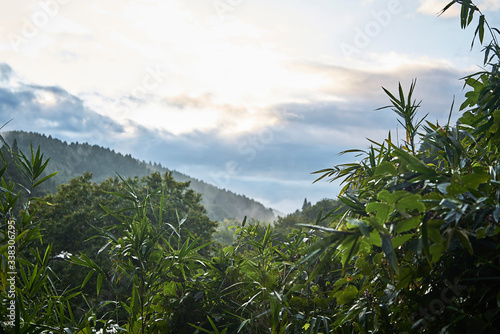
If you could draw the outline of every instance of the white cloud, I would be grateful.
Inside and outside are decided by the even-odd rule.
[[[420,5],[417,12],[428,15],[438,15],[451,0],[420,0]],[[479,0],[474,2],[479,9],[484,12],[487,11],[495,11],[500,9],[500,0]],[[459,4],[454,4],[442,15],[445,17],[456,17],[460,15],[460,8],[461,8]]]
[[[63,15],[59,15],[54,18],[52,23],[44,30],[47,32],[55,33],[70,34],[87,34],[91,31],[83,25],[75,22],[75,21],[65,18]]]
[[[159,128],[176,134],[220,129],[221,135],[235,135],[258,129],[261,122],[265,122],[275,106],[290,103],[310,104],[348,101],[354,97],[365,99],[380,94],[380,82],[371,79],[387,78],[393,81],[397,73],[411,73],[411,69],[438,66],[449,68],[450,64],[423,57],[412,57],[400,53],[366,54],[364,59],[332,59],[330,64],[317,62],[313,65],[300,49],[303,42],[308,32],[314,38],[318,30],[288,26],[282,30],[285,20],[273,27],[271,20],[260,26],[256,13],[248,14],[252,6],[243,6],[234,12],[234,19],[221,22],[213,8],[180,1],[115,1],[105,2],[92,1],[88,4],[72,2],[60,9],[60,14],[33,40],[26,44],[26,52],[31,58],[20,57],[15,53],[6,54],[9,64],[38,84],[63,86],[70,92],[85,99],[86,104],[102,115],[112,117],[122,124],[132,121],[150,127]],[[179,97],[195,99],[198,103],[182,110],[162,101]],[[151,67],[157,72],[158,81],[151,80]]]

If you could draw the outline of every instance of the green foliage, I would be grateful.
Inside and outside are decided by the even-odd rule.
[[[193,323],[193,327],[198,328],[202,325],[209,332],[214,327],[220,331],[225,330],[231,333],[302,333],[304,328],[309,328],[313,331],[329,325],[323,312],[331,313],[328,308],[335,300],[327,295],[328,288],[324,284],[328,281],[324,276],[319,277],[313,282],[309,282],[308,278],[311,272],[319,266],[317,264],[308,268],[303,266],[301,262],[305,249],[318,238],[314,234],[297,230],[288,236],[284,237],[274,232],[272,227],[244,221],[240,226],[236,227],[237,244],[220,250],[218,255],[213,257],[207,270],[198,283],[205,294],[206,302],[204,306],[212,321],[201,320],[199,324]],[[336,267],[333,262],[327,261],[321,266],[328,269]],[[335,274],[327,274],[328,278]]]
[[[297,211],[284,217],[279,217],[274,223],[275,232],[286,235],[294,229],[299,229],[301,224],[324,224],[326,215],[331,216],[334,214],[338,215],[342,213],[342,203],[338,201],[329,199],[322,199],[313,205],[305,200],[301,211]]]
[[[55,288],[53,282],[56,277],[53,273],[50,264],[52,246],[36,247],[37,242],[42,238],[40,224],[33,221],[36,210],[33,205],[35,189],[55,174],[42,176],[50,159],[44,159],[39,147],[35,152],[31,146],[30,154],[26,155],[22,151],[14,152],[6,144],[4,140],[0,137],[3,146],[0,152],[2,167],[0,171],[1,180],[0,211],[1,218],[0,229],[0,262],[1,266],[0,277],[1,284],[0,297],[1,301],[0,310],[0,328],[1,332],[18,333],[39,333],[43,331],[59,332],[68,331],[85,325],[85,319],[78,319],[74,317],[71,301],[79,293],[68,291],[62,294]],[[22,176],[19,183],[8,182],[3,178],[6,174]]]
[[[390,108],[402,119],[397,121],[402,125],[406,132],[406,139],[405,143],[407,148],[414,154],[416,149],[415,140],[420,126],[425,117],[416,123],[415,118],[416,114],[421,102],[412,101],[412,97],[416,83],[416,80],[411,83],[407,98],[405,98],[401,84],[399,84],[399,98],[396,97],[386,89],[383,88],[384,91],[390,98],[392,105],[379,108],[376,110]]]
[[[126,217],[133,216],[140,207],[148,221],[178,234],[182,233],[177,226],[177,221],[182,220],[182,228],[187,230],[202,243],[208,243],[218,224],[207,217],[201,202],[201,196],[189,188],[189,182],[179,183],[174,180],[171,173],[167,172],[162,176],[156,172],[146,177],[125,180],[117,177],[108,179],[98,184],[91,182],[93,176],[88,173],[72,180],[67,184],[61,185],[57,193],[42,198],[51,205],[36,205],[37,211],[36,216],[44,228],[44,242],[52,245],[55,256],[52,265],[53,270],[58,274],[59,279],[54,285],[61,290],[79,287],[84,280],[83,291],[87,297],[79,299],[78,306],[83,309],[89,304],[96,307],[101,303],[102,296],[110,299],[125,292],[125,287],[121,285],[116,287],[106,280],[102,283],[94,276],[91,280],[85,268],[68,264],[66,259],[72,255],[82,254],[110,276],[112,271],[112,259],[101,251],[108,241],[100,236],[99,230],[112,228]],[[111,310],[111,305],[100,309],[99,315]],[[102,290],[101,296],[93,295],[99,285]],[[183,234],[182,243],[188,234]],[[148,199],[145,203],[140,203],[144,199]]]
[[[334,324],[337,329],[349,328],[354,321],[361,332],[369,332],[375,329],[381,332],[486,332],[500,323],[499,295],[500,275],[498,250],[500,185],[499,180],[497,113],[500,91],[496,85],[498,65],[490,63],[492,70],[467,77],[466,84],[474,89],[466,94],[467,99],[460,108],[467,109],[454,128],[428,122],[424,128],[420,150],[416,150],[414,139],[422,121],[415,121],[417,103],[408,104],[414,89],[413,81],[406,99],[400,85],[398,98],[386,90],[407,134],[405,144],[398,148],[389,137],[382,145],[374,142],[369,151],[349,150],[367,155],[361,162],[318,171],[321,178],[343,179],[347,184],[340,199],[346,206],[346,215],[331,220],[330,224],[336,227],[313,247],[322,259],[335,255],[341,257],[345,277],[357,278],[357,288],[349,290],[353,297],[341,301],[346,305],[338,310],[347,316]],[[470,2],[462,1],[462,27],[469,25],[477,8]],[[499,61],[495,40],[485,51],[496,54],[488,59]],[[482,43],[484,31],[482,27],[477,29]],[[481,15],[480,27],[486,22]]]
[[[214,241],[224,246],[229,246],[236,242],[237,240],[235,233],[236,227],[240,225],[239,221],[235,219],[224,219],[224,221],[218,223],[217,231],[214,233],[213,238]]]
[[[176,297],[179,290],[197,270],[204,266],[204,260],[198,252],[207,246],[207,243],[200,245],[200,237],[195,237],[188,229],[186,238],[180,237],[187,219],[180,220],[175,224],[167,223],[167,229],[163,217],[167,197],[163,193],[155,192],[147,195],[142,199],[137,191],[128,182],[124,182],[128,191],[127,195],[119,194],[130,201],[134,209],[134,215],[124,215],[122,211],[115,212],[107,211],[120,222],[111,227],[98,229],[100,233],[107,243],[99,252],[109,248],[108,253],[112,262],[112,270],[108,273],[84,254],[71,256],[71,263],[90,269],[89,273],[83,284],[84,286],[93,273],[97,273],[97,295],[99,295],[101,283],[105,280],[116,289],[125,280],[127,292],[123,297],[116,293],[113,302],[116,306],[114,313],[115,321],[129,333],[151,333],[168,331],[172,325],[170,321],[178,311],[178,301],[166,304],[165,301],[171,299],[174,292]],[[157,198],[159,202],[154,220],[149,214],[149,209]],[[126,314],[126,320],[121,317],[122,312]]]

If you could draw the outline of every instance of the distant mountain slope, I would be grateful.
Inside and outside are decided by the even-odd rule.
[[[130,155],[123,155],[112,150],[95,145],[90,145],[86,143],[67,143],[57,139],[36,133],[20,131],[9,131],[1,134],[11,148],[17,147],[26,154],[29,152],[31,142],[35,150],[39,145],[45,158],[51,158],[47,172],[60,171],[49,184],[49,191],[54,192],[59,184],[66,183],[71,179],[82,174],[87,171],[93,173],[94,182],[100,182],[110,177],[115,177],[117,173],[124,177],[144,176],[156,171],[163,173],[169,170],[156,163],[152,164],[137,160]],[[245,215],[263,221],[273,221],[275,217],[272,209],[266,208],[260,203],[245,196],[236,194],[230,191],[220,189],[212,185],[190,177],[177,171],[172,171],[174,178],[181,182],[190,181],[192,189],[202,194],[203,198],[203,204],[207,210],[209,217],[214,220],[222,220],[226,218],[236,218],[241,220]]]

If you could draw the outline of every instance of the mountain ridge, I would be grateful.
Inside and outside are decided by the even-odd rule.
[[[156,162],[141,161],[128,154],[123,154],[112,149],[86,143],[71,142],[71,143],[39,133],[16,130],[12,131],[6,131],[1,134],[8,145],[14,150],[20,149],[24,154],[30,153],[30,144],[35,151],[39,145],[45,158],[51,158],[47,169],[48,173],[59,171],[48,185],[50,192],[55,192],[58,185],[65,183],[73,178],[81,175],[85,172],[93,173],[93,181],[99,183],[110,177],[114,177],[118,174],[125,178],[137,176],[141,177],[156,172],[164,173],[168,171],[172,172],[174,179],[180,182],[190,181],[190,188],[202,194],[202,203],[205,207],[208,215],[211,219],[221,221],[227,219],[235,218],[240,220],[247,216],[263,221],[270,222],[276,218],[274,210],[266,207],[257,201],[240,194],[235,193],[225,189],[221,189],[213,185],[189,176],[178,171],[169,169]]]

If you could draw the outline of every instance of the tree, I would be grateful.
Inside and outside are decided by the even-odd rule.
[[[120,221],[120,217],[131,216],[135,212],[134,203],[148,197],[148,206],[145,213],[151,223],[170,230],[168,226],[176,226],[182,221],[182,228],[190,231],[194,238],[199,238],[200,243],[209,242],[218,224],[208,218],[201,203],[201,196],[189,188],[189,182],[181,183],[175,181],[169,171],[162,176],[158,172],[145,177],[124,180],[117,177],[108,179],[98,184],[92,182],[92,174],[86,173],[59,187],[57,193],[45,196],[42,201],[52,204],[48,206],[36,205],[37,220],[41,222],[44,229],[44,242],[52,245],[53,253],[57,255],[51,265],[61,280],[55,283],[61,290],[77,287],[83,283],[89,271],[81,266],[68,265],[66,259],[72,255],[83,254],[108,273],[112,270],[110,258],[100,251],[106,242],[98,231],[100,229],[113,229]],[[86,295],[93,296],[98,282],[94,279],[86,285],[84,291]],[[109,298],[113,297],[113,286],[103,285],[103,294]],[[97,296],[87,299],[92,303],[98,303]],[[135,197],[131,198],[131,191],[128,187],[133,187]],[[182,233],[182,241],[186,240],[188,233]],[[204,249],[206,255],[209,249]],[[162,214],[158,215],[160,209]]]
[[[307,201],[307,198],[305,198],[302,206],[302,211],[304,211],[309,208],[311,207],[311,203]]]
[[[313,205],[305,199],[303,207],[301,211],[297,210],[297,211],[284,217],[279,217],[274,223],[275,230],[277,233],[286,234],[290,233],[294,229],[300,229],[303,224],[316,224],[325,225],[325,220],[324,215],[330,212],[338,214],[340,211],[341,203],[335,200],[327,199],[325,198]]]
[[[274,223],[274,228],[277,233],[286,234],[290,233],[294,229],[300,229],[300,225],[302,224],[313,223],[310,221],[308,221],[299,213],[288,214],[286,217],[279,217]]]

